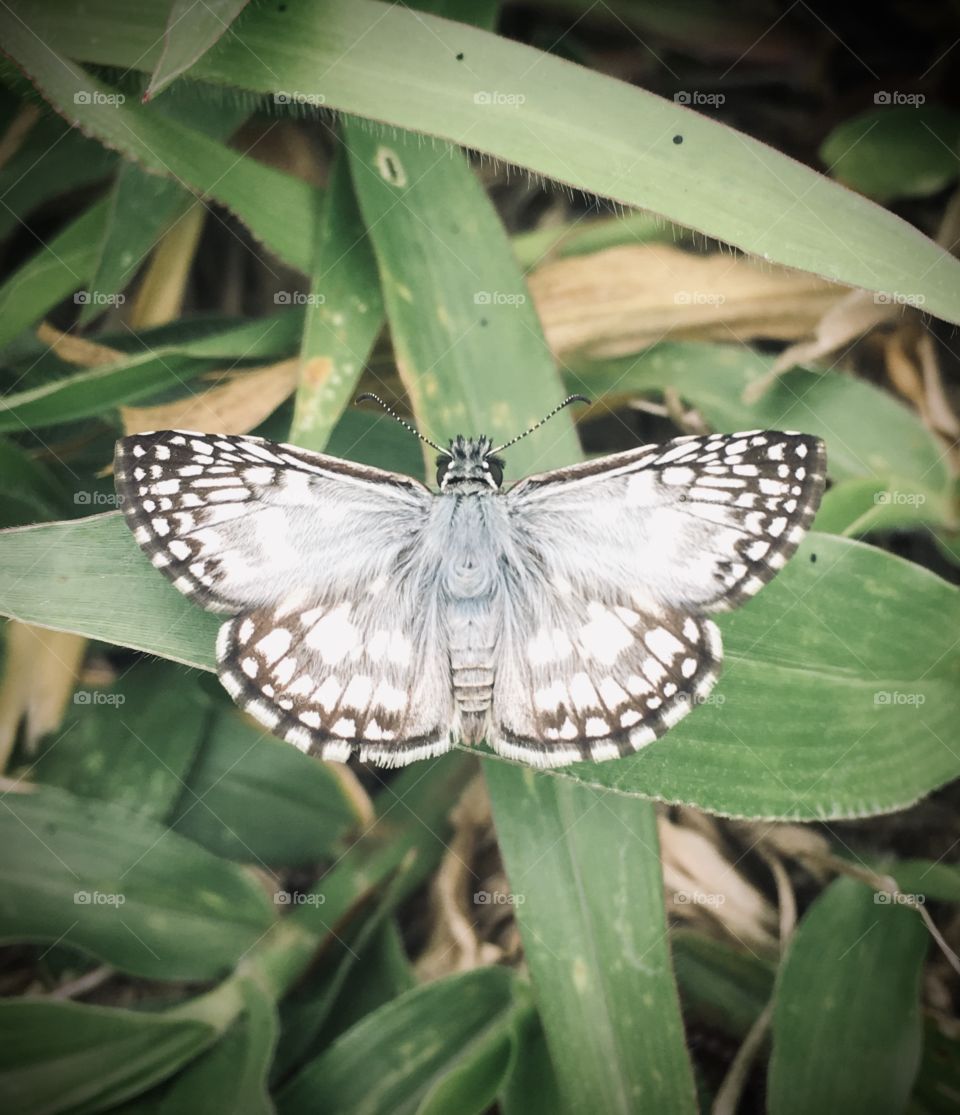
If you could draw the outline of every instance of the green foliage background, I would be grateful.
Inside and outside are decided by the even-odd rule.
[[[715,1099],[684,1031],[705,1021],[766,1061],[770,1112],[933,1110],[943,1076],[960,1075],[959,1048],[922,1019],[919,992],[929,936],[916,910],[887,899],[878,871],[945,904],[960,898],[956,869],[919,860],[848,863],[835,843],[832,866],[779,956],[731,946],[690,930],[668,933],[655,801],[750,821],[838,821],[901,810],[960,775],[959,590],[926,567],[859,539],[869,530],[953,530],[956,492],[943,445],[915,413],[871,382],[812,367],[792,368],[757,395],[775,360],[750,346],[662,342],[637,357],[554,365],[524,283],[521,243],[512,241],[462,147],[614,201],[639,206],[760,256],[892,297],[908,290],[932,316],[960,323],[960,262],[868,196],[872,163],[844,157],[851,144],[837,129],[838,174],[860,193],[679,105],[492,33],[495,6],[446,3],[440,16],[372,2],[199,5],[56,0],[0,10],[7,115],[45,105],[26,146],[4,169],[8,213],[19,221],[39,202],[110,179],[0,285],[5,395],[0,410],[5,532],[0,533],[0,610],[11,618],[136,651],[114,683],[72,706],[55,743],[15,768],[0,810],[0,936],[28,956],[42,984],[0,1003],[0,1092],[16,1111],[420,1112],[695,1111]],[[826,438],[832,486],[812,534],[778,580],[742,610],[721,619],[727,659],[718,701],[697,710],[656,746],[623,761],[540,773],[463,750],[369,782],[373,812],[335,772],[252,728],[210,681],[217,618],[192,607],[145,562],[116,511],[83,517],[110,496],[110,479],[97,477],[121,428],[118,407],[178,398],[225,365],[241,370],[297,356],[314,369],[257,432],[423,476],[428,465],[399,426],[349,406],[386,323],[400,382],[419,426],[438,437],[482,431],[505,441],[572,390],[585,391],[614,409],[627,400],[676,393],[718,431],[772,425]],[[95,335],[120,355],[79,372],[32,329],[77,289],[111,298],[132,287],[140,261],[193,211],[199,197],[245,229],[272,263],[298,271],[306,298],[245,317],[207,317]],[[416,981],[398,926],[439,866],[451,836],[451,807],[482,768],[523,943],[524,961]],[[263,164],[226,141],[266,97],[275,115],[317,106],[336,111],[337,151],[323,189]],[[568,411],[510,451],[511,477],[575,460],[583,451]],[[58,999],[56,985],[98,970],[126,991],[106,1004]],[[950,182],[950,164],[932,157],[927,181]],[[897,192],[887,172],[872,194],[885,202]],[[895,153],[901,132],[885,124],[880,135]],[[98,306],[87,302],[78,324],[96,323]],[[50,443],[73,447],[48,463]]]

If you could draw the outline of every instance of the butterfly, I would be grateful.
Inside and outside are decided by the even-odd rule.
[[[785,565],[814,517],[825,484],[825,449],[818,437],[765,430],[681,437],[527,477],[504,489],[501,451],[543,423],[502,445],[458,436],[444,449],[409,427],[437,452],[436,493],[413,478],[265,439],[170,430],[136,434],[116,443],[115,481],[127,522],[142,550],[175,587],[207,609],[228,614],[216,645],[219,679],[235,702],[273,733],[312,755],[344,762],[356,751],[361,760],[392,767],[440,754],[458,743],[486,742],[499,754],[543,768],[628,756],[658,738],[707,697],[717,679],[722,657],[721,633],[707,614],[732,609],[751,597]]]

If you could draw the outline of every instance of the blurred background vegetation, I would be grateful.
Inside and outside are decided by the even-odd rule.
[[[960,1094],[958,1021],[960,693],[957,482],[960,191],[957,10],[951,6],[588,2],[380,4],[371,1],[20,1],[0,9],[0,493],[1,652],[0,1093],[11,1112],[662,1112],[955,1112]],[[431,436],[516,434],[572,390],[597,400],[578,422],[567,411],[509,453],[508,477],[684,433],[772,426],[825,437],[831,483],[813,532],[778,580],[742,610],[722,618],[726,671],[712,698],[656,745],[627,760],[540,774],[464,750],[396,772],[316,762],[266,734],[235,709],[211,673],[217,620],[183,600],[142,558],[116,511],[109,463],[118,435],[171,426],[268,437],[429,478],[420,445],[383,414],[350,406],[361,389],[392,399]]]

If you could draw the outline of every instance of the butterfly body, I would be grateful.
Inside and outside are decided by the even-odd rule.
[[[717,679],[722,651],[719,632],[708,616],[746,601],[786,563],[813,517],[824,484],[825,454],[818,438],[770,431],[682,438],[534,476],[504,489],[502,462],[488,438],[455,438],[438,459],[436,492],[410,478],[253,437],[162,431],[125,438],[117,445],[116,480],[129,524],[143,550],[179,590],[209,609],[229,614],[216,644],[220,679],[235,701],[274,733],[323,758],[345,760],[353,753],[383,765],[398,765],[445,751],[457,742],[487,742],[502,754],[543,767],[626,756],[658,738],[706,697]]]

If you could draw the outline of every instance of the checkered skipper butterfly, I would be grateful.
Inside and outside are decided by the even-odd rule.
[[[687,436],[526,478],[504,491],[503,461],[489,439],[458,437],[439,450],[436,494],[412,478],[254,437],[163,431],[128,436],[116,444],[116,485],[133,535],[152,561],[180,591],[211,610],[229,614],[217,640],[218,676],[236,703],[276,734],[311,754],[344,762],[353,753],[387,767],[446,752],[456,741],[487,741],[498,753],[542,767],[627,756],[662,735],[708,694],[717,679],[722,653],[719,631],[706,614],[735,607],[756,593],[787,562],[814,516],[824,487],[825,451],[819,438],[760,430],[729,435]]]

